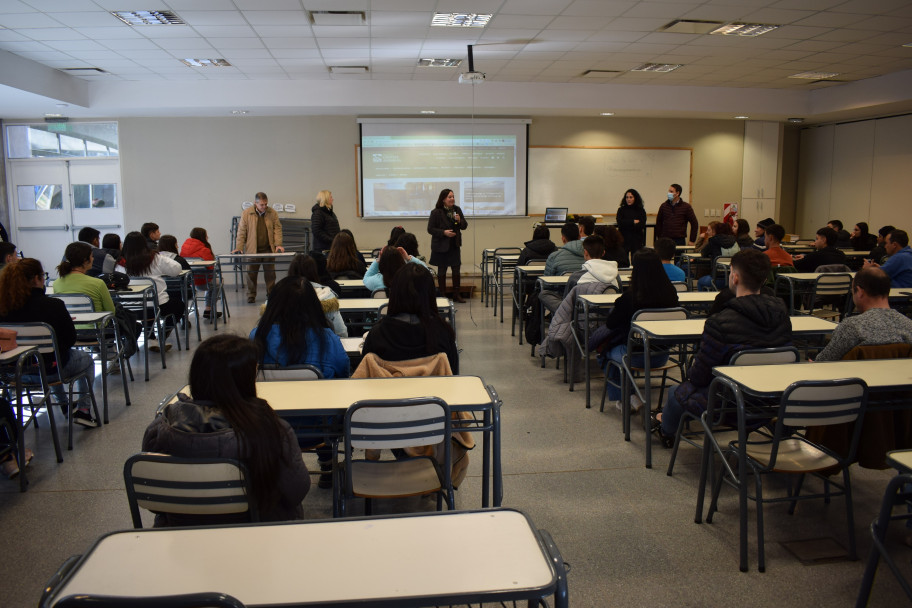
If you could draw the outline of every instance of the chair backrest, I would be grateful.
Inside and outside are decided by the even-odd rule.
[[[781,402],[777,430],[781,426],[795,427],[831,425],[852,422],[862,415],[866,403],[867,393],[867,386],[863,380],[856,378],[834,381],[801,381],[793,383],[783,394]],[[860,429],[861,425],[855,425]]]
[[[191,515],[222,515],[248,513],[251,521],[259,521],[255,501],[251,500],[252,492],[246,467],[238,461],[225,458],[189,459],[154,453],[140,453],[132,456],[125,462],[123,474],[131,514],[135,528],[142,528],[139,507],[159,513],[169,513]]]
[[[912,344],[904,343],[894,343],[890,344],[870,345],[859,345],[854,347],[843,356],[843,360],[858,360],[881,359],[905,358],[912,357]]]
[[[830,274],[821,274],[816,280],[816,285],[815,292],[817,296],[828,295],[842,295],[846,294],[850,291],[852,283],[852,275],[845,273],[832,273]]]
[[[547,261],[546,259],[539,259],[537,260],[532,260],[528,261],[526,265],[531,266],[543,267],[546,265]]]
[[[346,442],[350,448],[361,449],[390,449],[433,445],[444,442],[448,445],[451,432],[450,413],[448,405],[439,398],[426,397],[402,400],[373,400],[356,402],[346,412],[344,427]]]
[[[633,314],[632,321],[638,321],[674,320],[684,320],[689,318],[689,314],[686,309],[678,307],[673,308],[653,309],[642,309]]]
[[[94,312],[94,306],[91,297],[86,294],[80,293],[55,293],[48,296],[59,299],[63,301],[67,309],[70,314],[79,313]]]
[[[384,299],[388,298],[388,294],[386,288],[381,288],[374,290],[371,294],[371,298],[378,299]]]
[[[844,273],[851,272],[852,269],[848,266],[844,264],[828,264],[824,265],[821,265],[815,268],[815,272],[822,273]]]
[[[687,282],[683,281],[672,281],[672,284],[677,292],[689,292],[689,286]]]
[[[58,358],[56,334],[53,329],[49,324],[38,322],[29,322],[25,323],[0,323],[0,327],[11,329],[17,332],[16,341],[18,346],[37,347],[40,353],[44,354],[53,355]]]
[[[264,364],[259,366],[259,373],[261,381],[282,381],[315,380],[325,378],[319,368],[309,364],[302,364],[284,367],[281,367],[274,364]]]
[[[753,365],[769,365],[795,363],[800,361],[800,355],[797,349],[791,346],[780,347],[757,349],[749,349],[736,352],[729,361],[729,365],[738,365],[742,366]]]

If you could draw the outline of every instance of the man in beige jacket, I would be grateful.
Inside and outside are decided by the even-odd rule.
[[[268,206],[268,199],[266,193],[258,192],[255,196],[255,205],[243,211],[240,219],[234,253],[259,254],[265,253],[284,252],[282,229],[277,212]],[[260,266],[259,262],[248,265],[247,282],[247,303],[255,303],[257,287],[257,277]],[[263,271],[268,296],[275,282],[275,266],[272,259],[263,259]]]

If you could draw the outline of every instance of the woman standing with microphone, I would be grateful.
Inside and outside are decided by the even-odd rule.
[[[461,208],[455,205],[455,196],[453,191],[449,189],[442,189],[437,202],[429,217],[427,231],[432,236],[430,264],[438,267],[438,283],[441,296],[446,296],[446,274],[448,267],[453,269],[453,301],[460,303],[466,302],[459,294],[461,257],[460,253],[461,241],[461,231],[467,229],[467,223]]]

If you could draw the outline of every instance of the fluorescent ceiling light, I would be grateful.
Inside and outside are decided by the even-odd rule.
[[[634,68],[630,71],[639,72],[650,72],[665,73],[673,71],[683,66],[683,64],[662,64],[646,63]]]
[[[805,119],[800,117],[791,117],[786,119],[788,123],[797,124],[801,124],[803,123]]]
[[[725,23],[721,21],[689,20],[683,19],[673,21],[660,30],[663,32],[682,33],[687,34],[707,34],[718,28]]]
[[[249,114],[249,110],[232,110],[231,113],[233,115],[245,115]]]
[[[717,35],[723,35],[749,37],[755,37],[769,32],[779,28],[779,25],[764,24],[736,23],[727,24],[710,32],[710,34]]]
[[[443,58],[423,58],[419,60],[417,65],[423,67],[457,67],[461,65],[463,59]]]
[[[432,110],[421,110],[420,113],[423,114],[436,114],[436,111]]]
[[[226,60],[221,58],[215,59],[202,59],[186,58],[179,60],[184,64],[190,67],[231,67],[231,64]]]
[[[787,78],[799,79],[818,80],[828,79],[834,77],[838,75],[838,73],[824,72],[816,72],[811,71],[794,74]]]
[[[912,42],[904,44],[901,46],[907,48],[912,48]]]
[[[330,72],[333,74],[362,74],[368,72],[368,66],[329,66]]]
[[[364,25],[366,21],[366,16],[364,11],[310,11],[311,22],[315,25],[342,26],[357,26]]]
[[[743,119],[748,119],[751,117],[744,115],[737,115],[739,116],[735,116],[734,119],[738,119],[745,120]]]
[[[600,115],[603,116],[613,116],[616,114],[613,112],[601,112]]]
[[[152,25],[185,25],[184,21],[172,11],[144,10],[138,11],[112,11],[112,14],[126,24],[131,26]]]
[[[581,76],[585,78],[607,78],[622,72],[619,70],[586,70]]]
[[[435,13],[431,25],[439,27],[485,27],[492,17],[492,14],[460,13]]]

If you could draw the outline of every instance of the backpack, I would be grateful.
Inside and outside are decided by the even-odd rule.
[[[99,274],[97,278],[101,279],[109,289],[117,291],[122,291],[128,288],[130,281],[130,277],[124,273],[113,271],[115,272]]]

